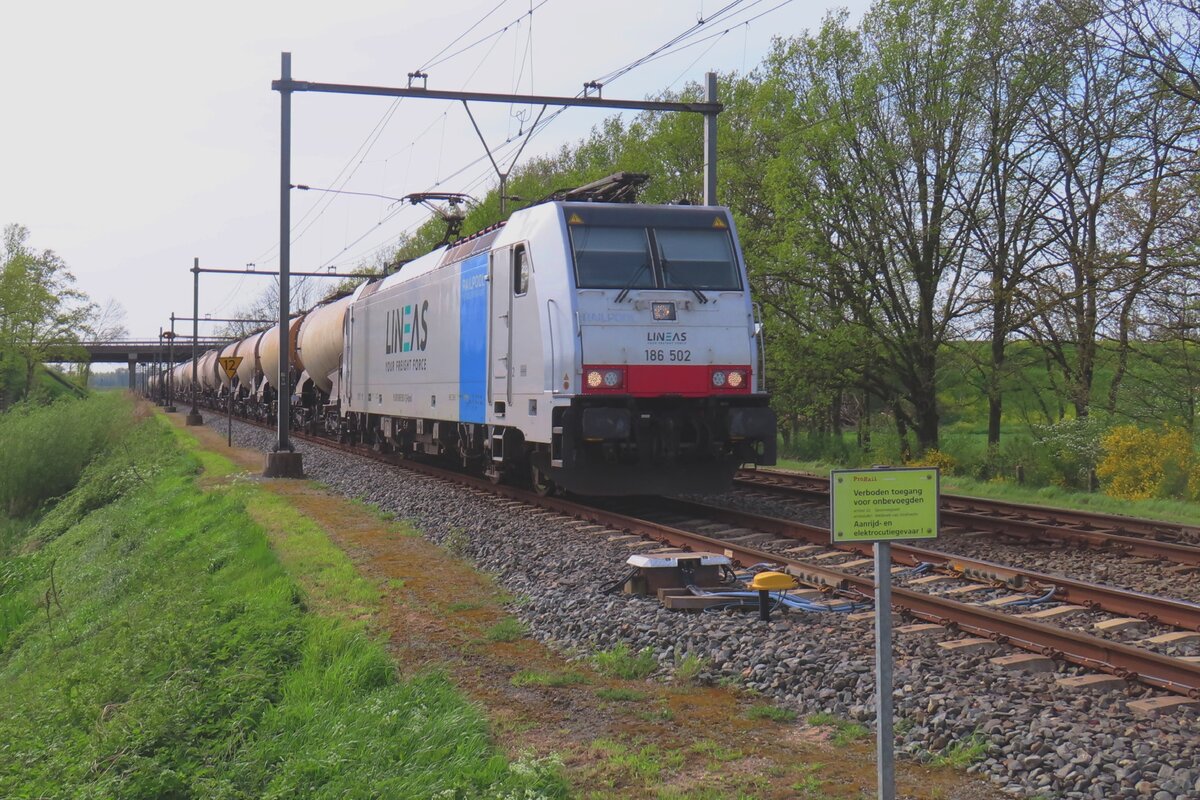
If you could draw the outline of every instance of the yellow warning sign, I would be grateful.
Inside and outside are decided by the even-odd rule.
[[[223,357],[218,359],[220,365],[227,375],[228,378],[233,379],[240,364],[244,358],[240,356],[234,356],[230,357]]]
[[[716,217],[713,222],[712,227],[716,229],[727,229],[728,227],[727,223],[720,217]]]
[[[577,225],[584,224],[583,219],[576,213],[572,213],[568,219],[568,224],[573,225]]]

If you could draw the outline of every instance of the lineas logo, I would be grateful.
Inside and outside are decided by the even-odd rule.
[[[427,345],[428,335],[427,315],[430,303],[427,300],[387,311],[385,339],[386,355],[414,351],[424,351]]]

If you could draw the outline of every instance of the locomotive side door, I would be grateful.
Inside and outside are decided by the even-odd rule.
[[[512,326],[511,322],[513,293],[512,288],[511,247],[501,247],[491,251],[490,258],[489,320],[490,324],[489,349],[489,401],[492,413],[498,416],[504,415],[511,403],[512,384],[511,375]]]

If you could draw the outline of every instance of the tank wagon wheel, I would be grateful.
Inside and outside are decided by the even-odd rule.
[[[545,497],[554,494],[556,489],[555,483],[535,464],[530,464],[530,479],[531,487],[537,495]]]

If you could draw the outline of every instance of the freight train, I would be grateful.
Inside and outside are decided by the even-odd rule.
[[[762,386],[762,342],[732,215],[723,207],[550,200],[515,212],[507,221],[434,250],[397,270],[289,320],[290,394],[293,426],[386,451],[451,459],[496,481],[524,481],[543,494],[558,489],[591,496],[726,491],[739,464],[775,464],[776,420]],[[279,331],[276,325],[199,357],[197,387],[192,388],[191,361],[178,365],[168,375],[184,398],[192,390],[222,409],[230,392],[239,415],[273,419],[279,361]],[[244,357],[232,380],[217,365],[220,356]]]

